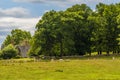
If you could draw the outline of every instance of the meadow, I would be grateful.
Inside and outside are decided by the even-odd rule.
[[[120,57],[118,56],[111,56],[105,57],[107,56],[103,56],[101,57],[89,57],[73,59],[54,60],[41,61],[37,62],[30,59],[30,60],[24,59],[20,59],[14,60],[16,59],[10,60],[0,60],[0,80],[120,80]]]

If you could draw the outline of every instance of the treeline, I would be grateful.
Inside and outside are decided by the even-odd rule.
[[[102,52],[106,52],[108,56],[110,52],[116,53],[120,53],[120,38],[119,40],[120,34],[120,25],[119,27],[120,21],[120,3],[107,5],[108,4],[98,3],[100,4],[96,5],[96,9],[95,11],[93,10],[85,4],[80,4],[82,5],[77,4],[71,7],[64,11],[55,11],[53,10],[45,13],[42,18],[38,23],[36,26],[36,30],[32,40],[32,44],[31,48],[29,52],[31,56],[43,55],[50,56],[63,56],[80,55],[91,54],[91,52],[98,52],[98,54],[102,54]]]
[[[98,52],[99,55],[103,53],[101,52],[106,52],[107,56],[108,55],[111,53],[109,52],[118,53],[119,55],[120,51],[120,3],[107,5],[107,4],[100,3],[97,5],[95,10],[93,10],[85,4],[80,4],[82,5],[76,4],[69,8],[64,11],[56,11],[52,10],[48,12],[47,12],[43,15],[41,21],[40,19],[36,26],[36,30],[34,35],[31,40],[30,35],[28,32],[26,35],[28,34],[27,39],[31,43],[31,47],[29,51],[29,55],[32,56],[37,56],[41,55],[50,56],[64,56],[83,55],[90,54],[90,56],[92,52]],[[8,36],[6,40],[5,39],[4,44],[8,44],[12,42],[16,45],[17,44],[21,41],[19,40],[24,40],[24,37],[14,38],[19,36],[22,34],[13,34],[13,37]],[[20,31],[16,31],[14,32],[18,32]]]

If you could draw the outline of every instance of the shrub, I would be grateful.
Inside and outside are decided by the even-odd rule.
[[[12,44],[9,45],[2,50],[1,57],[4,59],[10,59],[16,57],[18,52]]]
[[[23,58],[19,55],[18,55],[14,57],[14,59],[18,59]]]

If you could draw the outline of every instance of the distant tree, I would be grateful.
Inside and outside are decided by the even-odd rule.
[[[17,45],[21,43],[22,41],[26,40],[30,40],[31,39],[31,35],[30,32],[24,31],[20,29],[16,29],[12,30],[10,35],[7,36],[3,43],[4,46],[8,46],[10,44]]]

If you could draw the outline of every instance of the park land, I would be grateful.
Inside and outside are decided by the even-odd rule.
[[[120,58],[117,54],[117,56],[101,56],[83,57],[74,59],[74,58],[69,59],[57,60],[47,60],[35,61],[32,59],[21,59],[1,60],[0,63],[0,76],[1,80],[120,80]]]

